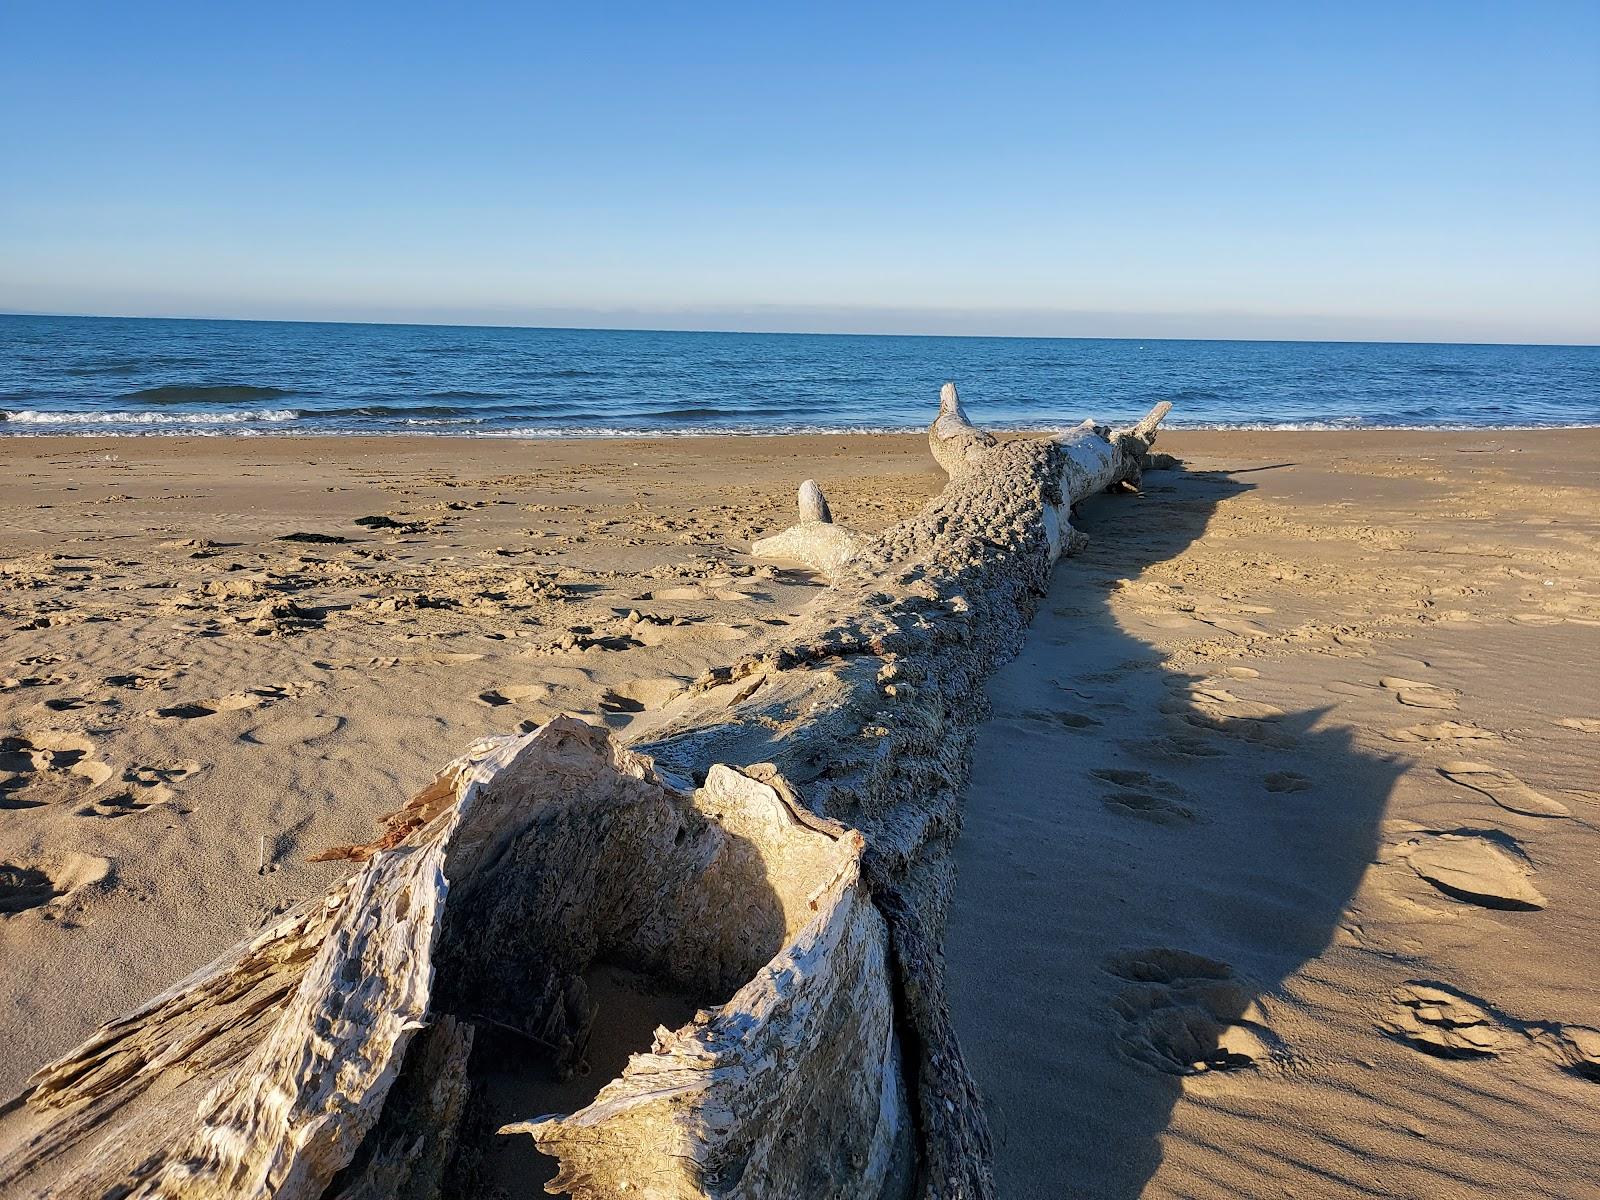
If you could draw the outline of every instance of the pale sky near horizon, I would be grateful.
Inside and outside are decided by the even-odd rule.
[[[1600,3],[879,5],[349,4],[84,3],[4,0],[0,27],[0,311],[860,332],[1600,342]]]

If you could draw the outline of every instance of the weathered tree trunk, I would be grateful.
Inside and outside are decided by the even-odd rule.
[[[618,963],[703,1003],[692,1023],[666,1030],[586,1107],[567,1115],[522,1114],[501,1135],[527,1135],[562,1162],[551,1188],[582,1197],[989,1197],[988,1125],[949,1024],[940,949],[960,791],[987,675],[1015,651],[1054,560],[1072,545],[1071,504],[1134,479],[1167,405],[1121,433],[1087,424],[1057,437],[996,441],[970,426],[948,386],[929,442],[951,481],[922,512],[829,564],[833,586],[781,640],[696,682],[648,743],[626,750],[582,723],[560,719],[527,735],[479,742],[393,819],[377,843],[340,852],[366,862],[358,873],[36,1074],[23,1094],[0,1109],[0,1193],[70,1197],[436,1197],[468,1186],[474,1036],[504,1029],[541,1046],[557,1072],[580,1064],[596,1018],[585,975],[597,963]],[[820,493],[802,496],[802,523],[833,528]]]
[[[921,1192],[927,1197],[984,1197],[992,1194],[988,1124],[950,1025],[943,984],[942,930],[952,879],[949,854],[960,828],[959,791],[967,773],[972,735],[985,714],[983,681],[1017,650],[1053,563],[1079,537],[1068,524],[1072,504],[1108,488],[1139,479],[1140,464],[1170,406],[1162,403],[1130,430],[1113,432],[1089,422],[1051,439],[1022,438],[1001,443],[971,427],[947,383],[929,443],[951,480],[924,510],[861,548],[833,574],[833,588],[778,642],[698,681],[679,713],[640,750],[661,770],[689,781],[716,762],[769,763],[812,811],[862,832],[868,842],[863,874],[889,924],[912,1092],[917,1099]]]

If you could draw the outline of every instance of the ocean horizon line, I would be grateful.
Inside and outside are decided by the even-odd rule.
[[[0,310],[0,319],[39,319],[171,322],[229,324],[479,330],[522,330],[531,332],[630,333],[688,336],[874,338],[1097,342],[1223,343],[1227,344],[1427,346],[1600,349],[1600,341],[1470,339],[1466,338],[1336,337],[1173,335],[917,332],[900,332],[869,330],[696,328],[669,326],[422,320],[165,315],[9,310]],[[1173,317],[1186,317],[1190,314],[1163,314]],[[1296,317],[1288,319],[1320,319],[1313,317]]]

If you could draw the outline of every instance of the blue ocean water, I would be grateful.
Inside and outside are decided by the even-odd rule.
[[[95,433],[233,434],[300,433],[591,436],[920,429],[928,424],[941,382],[954,378],[974,419],[991,428],[1029,428],[1136,417],[1159,399],[1174,402],[1173,426],[1285,428],[1600,426],[1600,347],[745,334],[57,317],[0,316],[0,434]]]

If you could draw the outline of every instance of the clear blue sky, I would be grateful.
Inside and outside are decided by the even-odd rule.
[[[1600,341],[1600,3],[1549,3],[889,5],[192,3],[2,0],[0,13],[0,311],[846,331]]]

